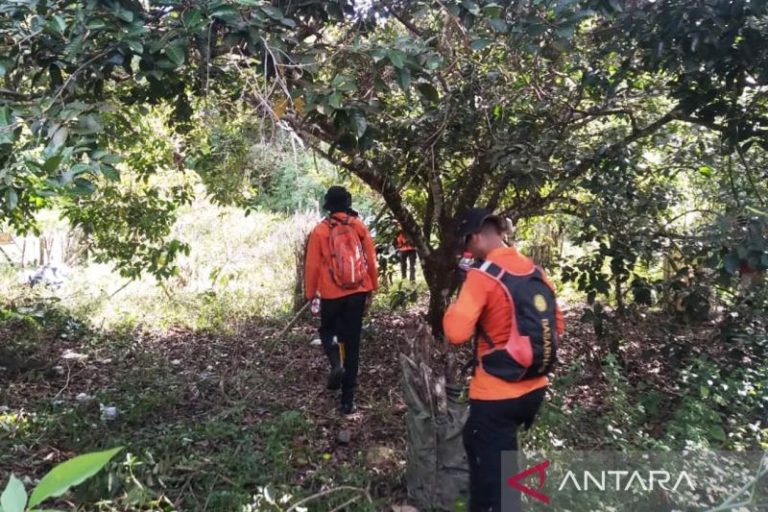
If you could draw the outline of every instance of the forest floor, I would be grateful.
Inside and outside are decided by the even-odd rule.
[[[0,358],[0,473],[40,477],[54,464],[81,453],[118,446],[125,448],[110,472],[80,487],[72,501],[93,504],[87,510],[238,510],[267,486],[272,497],[294,496],[290,502],[315,495],[308,510],[331,511],[354,499],[344,510],[388,510],[407,501],[404,483],[405,455],[405,407],[401,396],[398,354],[406,348],[405,325],[416,321],[416,314],[375,313],[365,324],[357,415],[344,418],[336,414],[337,394],[324,390],[327,362],[320,349],[309,345],[317,326],[306,320],[278,339],[282,326],[275,321],[255,321],[230,334],[173,329],[160,333],[142,332],[98,333],[71,319],[61,320],[54,328],[24,327],[10,323],[0,329],[0,339],[13,340],[14,350]],[[710,411],[687,410],[686,397],[700,401],[698,380],[682,386],[678,368],[689,367],[711,348],[716,325],[709,323],[685,330],[639,317],[614,328],[621,333],[621,361],[606,355],[605,342],[597,342],[591,325],[580,322],[575,308],[567,313],[569,329],[560,354],[562,365],[537,427],[528,435],[527,443],[583,448],[626,444],[640,449],[668,439],[696,437],[685,429],[693,422],[704,438],[724,441],[738,434],[754,444],[748,430],[729,428],[730,416],[743,414],[730,403],[728,413],[715,409],[715,420],[706,416]],[[117,414],[113,421],[104,419],[103,406],[116,406]],[[350,432],[350,443],[339,443],[338,434],[343,430]],[[719,396],[717,389],[708,391],[709,396]],[[728,353],[716,357],[742,357]]]
[[[90,335],[74,325],[71,333],[42,333],[20,368],[6,368],[0,396],[0,446],[0,472],[40,477],[53,464],[87,451],[123,445],[135,460],[122,468],[134,477],[122,481],[123,489],[111,489],[114,494],[130,492],[138,504],[158,506],[165,498],[178,510],[236,510],[263,486],[272,485],[272,495],[280,496],[295,489],[324,490],[341,486],[358,487],[366,492],[348,490],[326,499],[323,508],[358,495],[361,501],[377,500],[369,509],[378,510],[384,496],[391,504],[404,500],[402,477],[404,465],[404,405],[400,399],[398,354],[404,341],[402,334],[403,319],[377,316],[367,322],[357,413],[345,419],[336,412],[338,397],[324,388],[328,365],[320,348],[309,346],[315,328],[309,323],[300,324],[279,340],[273,337],[281,329],[275,324],[254,323],[236,333],[224,334],[172,330],[162,334],[124,334],[108,340]],[[101,406],[115,406],[118,416],[112,421],[102,420]],[[340,444],[336,438],[342,429],[352,434],[349,444]]]

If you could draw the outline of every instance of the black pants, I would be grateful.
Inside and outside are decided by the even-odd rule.
[[[415,281],[416,266],[416,262],[417,254],[416,250],[410,250],[406,251],[399,251],[400,262],[401,266],[401,271],[402,279],[405,279],[408,269],[410,263],[410,275],[409,277],[411,281]]]
[[[515,502],[507,505],[503,511],[501,506],[502,464],[502,451],[518,451],[517,432],[520,426],[530,427],[544,397],[545,389],[541,388],[515,399],[487,401],[481,400],[471,400],[469,417],[463,431],[463,439],[469,462],[470,476],[470,497],[469,512],[519,512],[521,508],[519,492],[516,494]],[[517,472],[513,472],[505,477],[512,476]]]
[[[337,336],[339,342],[344,344],[345,359],[341,362],[345,370],[342,382],[342,391],[346,390],[351,402],[351,393],[356,385],[359,362],[359,351],[363,318],[365,311],[365,304],[368,294],[364,292],[350,295],[336,299],[321,299],[321,325],[319,333],[326,354],[331,354],[339,348],[333,346],[333,337]]]

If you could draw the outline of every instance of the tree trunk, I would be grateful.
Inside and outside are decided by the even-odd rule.
[[[301,242],[294,248],[294,252],[296,260],[295,284],[293,298],[293,309],[294,313],[298,313],[305,304],[304,283],[304,272],[307,246],[309,241],[309,236],[307,235],[302,242]]]
[[[623,297],[623,293],[620,274],[616,274],[614,278],[615,280],[615,296],[617,307],[617,312],[619,316],[623,316],[625,312],[625,307]]]
[[[428,316],[428,321],[434,335],[438,338],[442,333],[442,318],[452,295],[456,288],[455,277],[456,258],[452,243],[448,244],[444,243],[427,257],[421,257],[424,274],[430,293]]]

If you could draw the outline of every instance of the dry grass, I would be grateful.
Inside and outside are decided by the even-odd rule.
[[[291,309],[295,281],[296,249],[318,218],[318,214],[307,212],[285,216],[259,212],[246,216],[240,209],[215,206],[204,200],[197,200],[193,205],[182,210],[171,236],[191,245],[190,255],[180,257],[178,275],[161,284],[149,277],[131,282],[122,278],[107,265],[92,263],[69,269],[65,284],[57,291],[38,288],[33,292],[45,297],[58,298],[63,308],[103,328],[120,328],[142,326],[146,328],[165,329],[172,327],[186,327],[194,329],[233,329],[250,317],[280,317]],[[33,293],[21,281],[21,273],[6,267],[0,271],[0,295],[7,298],[21,297]]]

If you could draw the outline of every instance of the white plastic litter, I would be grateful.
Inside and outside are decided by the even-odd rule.
[[[114,420],[117,416],[117,408],[114,406],[105,406],[101,405],[101,419],[104,421],[110,421]]]
[[[92,396],[81,392],[75,398],[75,400],[79,403],[86,403],[94,400],[96,398]]]

